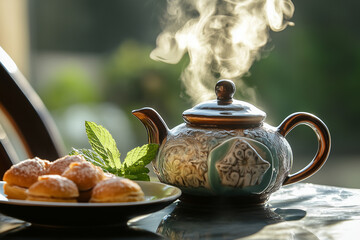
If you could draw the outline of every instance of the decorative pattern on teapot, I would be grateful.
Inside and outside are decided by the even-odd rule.
[[[193,128],[182,124],[174,129],[171,135],[168,136],[165,143],[161,148],[155,166],[155,172],[157,172],[161,181],[176,185],[186,192],[189,191],[203,189],[201,193],[222,192],[229,192],[227,193],[242,191],[246,194],[263,192],[269,185],[274,180],[273,173],[279,171],[274,168],[273,158],[269,149],[263,144],[253,139],[248,139],[243,130],[223,130],[215,129],[209,132],[209,129]]]
[[[236,135],[236,131],[218,131],[210,136],[205,130],[183,130],[184,123],[177,128],[181,128],[181,132],[174,129],[175,134],[168,136],[166,143],[160,150],[159,161],[156,162],[161,166],[155,168],[155,172],[159,168],[161,173],[159,177],[165,182],[171,183],[178,186],[193,187],[201,187],[210,188],[208,178],[208,161],[209,151],[219,144],[220,141]]]
[[[264,160],[248,142],[241,139],[237,139],[232,145],[226,156],[216,163],[216,168],[219,174],[222,184],[226,186],[243,188],[245,187],[259,185],[261,182],[265,173],[270,167],[270,163]]]

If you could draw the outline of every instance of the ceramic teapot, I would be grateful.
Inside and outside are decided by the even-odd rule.
[[[153,161],[153,168],[160,181],[180,188],[184,194],[195,196],[226,196],[237,197],[255,203],[260,203],[266,201],[271,193],[277,190],[283,185],[297,182],[306,178],[317,172],[325,162],[329,154],[331,143],[329,130],[321,120],[310,113],[300,112],[292,114],[286,118],[277,128],[263,122],[267,114],[249,103],[233,99],[235,91],[235,84],[229,80],[219,80],[215,87],[217,99],[201,103],[183,112],[183,118],[185,122],[170,130],[159,114],[151,108],[143,108],[132,112],[144,125],[147,130],[149,143],[156,143],[160,145],[157,157]],[[314,158],[305,168],[294,174],[290,174],[293,158],[291,147],[285,138],[288,133],[299,124],[304,124],[311,127],[317,135],[318,143],[318,150]]]

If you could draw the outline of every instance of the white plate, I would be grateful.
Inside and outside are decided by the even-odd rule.
[[[115,203],[78,203],[44,202],[7,199],[3,191],[4,182],[0,181],[0,212],[6,215],[39,225],[66,226],[80,226],[118,224],[125,224],[130,218],[151,213],[159,210],[167,206],[181,196],[181,189],[172,186],[157,182],[150,182],[136,181],[142,189],[145,195],[145,200],[137,202]]]

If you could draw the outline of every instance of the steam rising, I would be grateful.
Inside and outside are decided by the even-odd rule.
[[[190,58],[190,63],[181,75],[188,94],[196,103],[214,97],[213,89],[217,80],[225,78],[230,79],[238,79],[237,85],[243,84],[239,79],[248,72],[254,60],[259,58],[261,49],[267,43],[270,29],[274,31],[280,31],[293,23],[286,21],[293,16],[294,8],[291,0],[168,0],[165,30],[158,36],[157,46],[150,55],[152,59],[174,64],[179,62],[183,55],[187,52]]]

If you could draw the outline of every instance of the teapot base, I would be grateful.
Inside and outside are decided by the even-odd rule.
[[[264,205],[267,201],[269,199],[269,195],[261,195],[239,196],[205,196],[195,195],[184,193],[181,194],[180,200],[181,202],[195,205],[211,207],[213,206],[220,207],[224,208],[245,207],[260,205]]]

